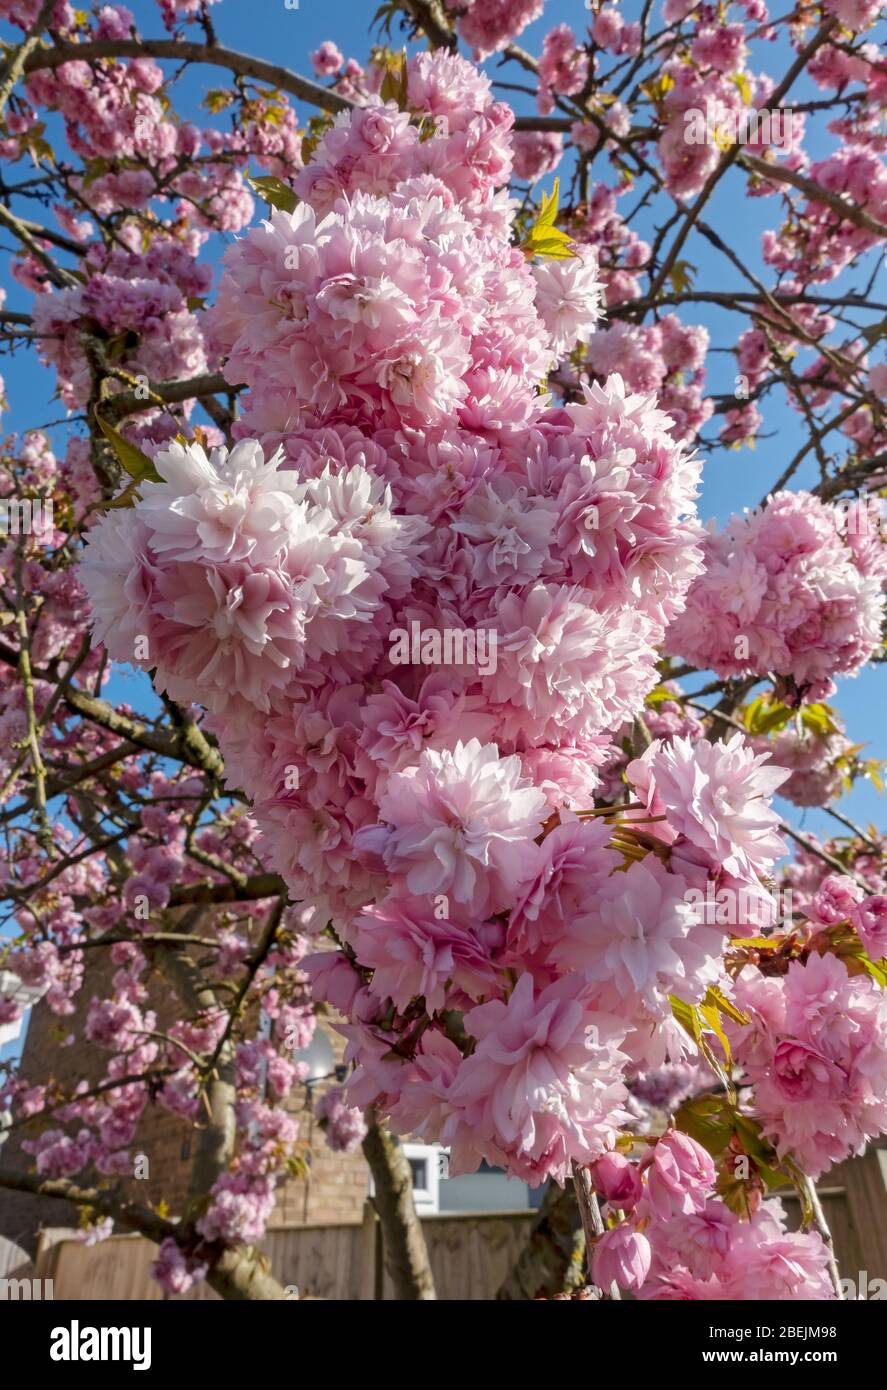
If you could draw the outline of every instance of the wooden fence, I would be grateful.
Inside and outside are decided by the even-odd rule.
[[[295,1226],[270,1230],[262,1244],[276,1278],[297,1296],[350,1301],[390,1299],[393,1293],[384,1266],[380,1231],[369,1205],[363,1225]],[[491,1301],[526,1240],[535,1215],[532,1210],[512,1213],[427,1216],[422,1219],[439,1298],[447,1300]],[[41,1279],[52,1278],[55,1299],[154,1300],[165,1296],[149,1276],[157,1247],[140,1236],[117,1236],[91,1247],[77,1241],[67,1229],[43,1230],[33,1275]],[[841,1274],[857,1281],[864,1270],[868,1279],[887,1279],[887,1148],[875,1148],[861,1158],[833,1168],[819,1188],[825,1214],[832,1230]],[[218,1297],[203,1283],[184,1296],[194,1301]],[[799,1223],[798,1204],[792,1195],[784,1197],[791,1225]]]
[[[276,1277],[298,1297],[359,1301],[393,1297],[382,1254],[378,1222],[370,1209],[363,1225],[303,1226],[270,1230],[261,1244]],[[530,1211],[494,1215],[430,1216],[422,1219],[438,1294],[441,1299],[489,1300],[504,1280],[521,1249],[536,1213]],[[150,1276],[150,1265],[156,1257],[156,1245],[142,1237],[122,1235],[89,1247],[71,1237],[71,1232],[60,1228],[42,1232],[35,1274],[43,1279],[52,1278],[55,1300],[159,1300],[165,1296]],[[203,1282],[182,1297],[191,1300],[215,1299],[217,1295]]]

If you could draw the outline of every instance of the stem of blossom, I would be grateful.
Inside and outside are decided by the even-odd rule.
[[[775,317],[775,322],[771,327],[786,330],[798,339],[817,349],[822,357],[834,367],[839,374],[853,373],[856,367],[853,361],[825,344],[821,338],[817,338],[788,314],[777,299],[719,234],[701,219],[698,219],[698,231],[725,256],[760,295],[763,303],[767,305]],[[764,326],[767,319],[759,310],[756,315]]]
[[[857,401],[852,401],[820,427],[811,438],[807,439],[791,460],[782,474],[758,505],[764,505],[770,496],[783,489],[808,453],[829,433],[840,426],[843,422],[859,409]],[[821,484],[813,492],[819,496]]]
[[[400,1301],[434,1301],[437,1297],[426,1242],[413,1200],[412,1171],[399,1143],[380,1123],[372,1106],[367,1112],[368,1131],[362,1145],[364,1155],[372,1171],[375,1189],[375,1205],[382,1228],[386,1267],[394,1285],[395,1298]]]
[[[636,756],[641,756],[645,750],[653,741],[648,727],[643,717],[639,714],[634,721],[632,731],[632,743]]]
[[[52,797],[73,789],[74,787],[132,756],[140,751],[136,745],[125,742],[83,765],[75,771],[68,771],[63,775],[50,778],[47,784],[47,797]]]
[[[823,806],[826,813],[836,819],[851,831],[877,854],[881,854],[881,846],[867,834],[853,821],[842,813],[829,806]]]
[[[589,1284],[594,1286],[591,1274],[592,1253],[595,1241],[604,1234],[604,1226],[596,1194],[593,1188],[588,1169],[580,1166],[574,1159],[572,1163],[572,1175],[586,1242],[586,1262]],[[621,1301],[621,1294],[615,1282],[611,1287],[609,1297],[614,1300]]]
[[[827,1250],[829,1275],[838,1300],[845,1300],[834,1250],[833,1238],[814,1181],[805,1175],[804,1182],[804,1189],[813,1212],[813,1223]]]
[[[248,876],[242,884],[205,882],[182,885],[172,890],[169,903],[172,908],[192,904],[213,904],[259,900],[287,893],[286,885],[280,875],[266,873]]]
[[[136,745],[194,767],[221,781],[224,771],[223,761],[217,749],[211,745],[197,725],[191,725],[174,737],[159,734],[116,710],[106,701],[91,696],[78,689],[68,691],[64,698],[65,704],[76,712]]]
[[[229,1048],[233,1060],[233,1048],[231,1044],[231,1036],[235,1022],[239,1019],[245,1006],[247,997],[258,971],[264,962],[274,943],[283,913],[286,901],[285,895],[281,895],[270,914],[256,950],[249,959],[247,970],[228,1009],[229,1017],[224,1031],[206,1067],[205,1075],[211,1077],[214,1073],[218,1062],[222,1060],[225,1050]]]
[[[779,829],[793,839],[807,851],[820,859],[841,875],[848,876],[869,894],[871,887],[861,876],[850,870],[837,859],[787,823],[780,820]],[[718,719],[745,735],[748,731],[742,723],[722,711],[717,715]],[[683,703],[703,714],[713,716],[714,710],[685,698]]]
[[[34,792],[35,810],[39,826],[38,839],[48,854],[53,847],[53,836],[47,813],[46,782],[46,772],[41,753],[34,696],[33,674],[30,657],[30,635],[25,604],[22,569],[23,553],[20,545],[16,560],[17,609],[16,616],[19,639],[19,655],[18,666],[23,686],[25,712],[27,723],[27,740],[34,777]]]
[[[99,1216],[109,1216],[126,1229],[135,1230],[158,1243],[167,1238],[175,1236],[176,1228],[174,1223],[162,1217],[151,1208],[127,1201],[114,1191],[93,1187],[83,1189],[66,1178],[49,1179],[33,1174],[2,1172],[0,1176],[0,1187],[70,1202],[77,1206],[88,1207]]]
[[[32,234],[40,241],[48,241],[62,249],[79,258],[85,253],[82,245],[58,232],[41,224],[25,219],[20,219],[21,226]]]
[[[176,1069],[172,1067],[155,1069],[149,1073],[127,1074],[99,1084],[86,1090],[64,1095],[33,1114],[21,1116],[17,1119],[11,1121],[6,1128],[7,1134],[35,1125],[44,1128],[47,1120],[74,1103],[81,1103],[86,1100],[132,1085],[144,1085],[150,1082],[158,1082],[173,1074]]]
[[[867,893],[871,892],[871,886],[858,874],[849,869],[836,858],[785,822],[780,822],[779,827],[782,832],[788,835],[799,844],[809,853],[814,855],[822,860],[832,868],[838,874],[849,877]]]

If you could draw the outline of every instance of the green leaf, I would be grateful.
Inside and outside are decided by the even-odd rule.
[[[877,961],[873,961],[864,950],[853,952],[853,958],[857,960],[881,988],[887,988],[887,958],[882,958]]]
[[[675,294],[681,294],[689,290],[692,285],[692,278],[689,271],[697,272],[697,266],[685,260],[676,260],[669,274],[669,280]]]
[[[678,1022],[698,1046],[701,1038],[702,1027],[698,1011],[695,1005],[687,1003],[671,993],[669,999],[673,1015]]]
[[[675,79],[670,75],[666,73],[662,73],[657,79],[648,81],[642,85],[642,89],[647,92],[651,99],[658,102],[662,100],[675,85]]]
[[[751,106],[753,96],[751,83],[747,74],[743,73],[736,73],[732,75],[732,80],[738,89],[743,101],[746,106]]]
[[[96,422],[104,436],[113,449],[118,462],[132,480],[125,489],[105,504],[108,510],[118,507],[133,507],[139,498],[139,489],[143,482],[160,482],[160,475],[147,455],[126,439],[96,411]]]
[[[707,1064],[719,1079],[731,1101],[735,1103],[736,1094],[731,1075],[732,1057],[729,1041],[721,1023],[721,1011],[737,1017],[744,1023],[749,1021],[745,1015],[739,1013],[718,990],[710,990],[700,1005],[689,1004],[672,994],[669,999],[674,1017],[694,1041]],[[725,1054],[726,1068],[722,1063],[705,1036],[706,1032],[713,1034],[721,1044]]]
[[[754,735],[765,734],[778,731],[785,727],[793,717],[794,710],[765,694],[755,698],[743,711],[743,722],[750,733]]]
[[[536,238],[531,231],[531,242],[530,249],[533,255],[545,259],[566,259],[575,258],[575,253],[572,249],[568,235],[558,229],[554,230],[543,237]]]
[[[407,56],[405,48],[400,53],[388,56],[385,73],[380,90],[380,95],[383,102],[392,101],[402,110],[407,109],[408,102],[407,83]]]
[[[696,1097],[683,1103],[678,1109],[674,1117],[676,1127],[702,1145],[712,1157],[717,1158],[727,1147],[734,1131],[733,1112],[725,1096],[711,1094]]]
[[[213,114],[217,113],[233,103],[236,98],[234,92],[226,89],[216,89],[208,92],[202,104]]]
[[[674,701],[676,697],[674,692],[669,690],[663,685],[658,685],[649,692],[646,697],[645,703],[650,706],[654,707],[667,701]]]
[[[878,962],[873,961],[864,953],[860,959],[863,966],[881,988],[887,988],[887,958],[881,958]]]
[[[397,0],[384,0],[378,8],[370,25],[371,29],[378,25],[381,33],[390,36],[393,18],[398,11]]]
[[[137,483],[148,481],[161,481],[152,460],[136,446],[126,439],[96,411],[95,418],[102,433],[111,445],[118,461],[127,474]]]
[[[559,178],[557,177],[553,180],[552,194],[547,196],[543,191],[540,211],[535,224],[537,228],[548,227],[553,227],[556,223],[559,204]]]
[[[731,1079],[732,1061],[732,1052],[728,1038],[723,1028],[717,1006],[703,1003],[699,1008],[700,1015],[720,1042],[724,1052],[726,1063],[726,1069],[716,1066],[716,1074],[725,1079],[727,1092],[731,1100],[735,1102],[735,1088]],[[704,1040],[700,1038],[700,1045],[708,1061],[710,1050]],[[709,1064],[713,1065],[717,1060],[712,1052],[712,1059]]]
[[[261,196],[268,204],[276,209],[289,213],[293,212],[298,202],[297,196],[293,190],[280,179],[274,176],[253,176],[246,175],[246,181],[250,188]]]
[[[572,238],[556,226],[559,203],[559,179],[555,178],[551,196],[543,195],[540,209],[535,221],[529,229],[521,248],[528,259],[538,256],[547,259],[563,259],[574,258],[576,254],[572,247]]]
[[[731,1172],[729,1163],[718,1174],[715,1190],[727,1208],[744,1220],[750,1220],[754,1210],[753,1196],[754,1190],[749,1182],[743,1177],[736,1176]]]
[[[105,503],[103,509],[127,509],[133,507],[140,498],[140,489],[145,479],[133,479],[127,486],[124,491]]]
[[[751,1018],[730,1001],[717,986],[710,986],[702,1004],[707,1007],[715,1007],[720,1013],[725,1015],[734,1021],[747,1026],[751,1022]]]
[[[759,1165],[771,1166],[775,1153],[772,1147],[762,1136],[759,1123],[750,1117],[735,1111],[732,1117],[734,1131],[741,1142],[743,1150]]]
[[[94,181],[108,172],[111,167],[107,159],[100,156],[86,163],[86,172],[82,179],[82,185],[84,189],[89,187]]]
[[[815,703],[801,707],[800,715],[803,726],[822,738],[839,731],[830,707],[824,703]]]

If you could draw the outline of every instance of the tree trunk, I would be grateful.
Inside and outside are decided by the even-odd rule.
[[[395,1296],[399,1301],[429,1301],[437,1298],[425,1239],[413,1200],[412,1172],[398,1141],[379,1123],[373,1111],[367,1111],[368,1132],[363,1142],[363,1151],[372,1172],[375,1189],[375,1203],[382,1229],[385,1266],[394,1284]]]
[[[552,1296],[557,1293],[574,1291],[584,1285],[585,1241],[575,1194],[571,1185],[564,1189],[552,1183],[549,1187],[524,1247],[512,1269],[496,1294],[497,1300],[519,1301]]]

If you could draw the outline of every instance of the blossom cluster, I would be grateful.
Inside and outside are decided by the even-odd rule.
[[[781,1155],[791,1154],[813,1178],[850,1155],[863,1152],[867,1142],[887,1128],[887,1103],[882,1082],[887,1064],[887,1017],[882,990],[867,973],[849,973],[845,962],[832,953],[812,953],[804,963],[791,961],[785,974],[771,977],[747,965],[736,979],[735,1000],[752,1021],[750,1026],[735,1030],[736,1058],[754,1092],[754,1113]],[[884,910],[880,912],[882,954]],[[860,918],[867,936],[868,918]]]
[[[596,286],[587,254],[531,268],[468,187],[454,192],[444,177],[461,132],[453,117],[421,143],[393,105],[372,102],[337,121],[300,177],[305,201],[291,214],[279,213],[229,251],[213,325],[231,376],[251,388],[232,452],[176,444],[157,450],[134,509],[109,512],[91,531],[82,569],[99,636],[116,659],[140,660],[173,698],[210,708],[230,774],[254,801],[265,853],[321,924],[330,917],[370,978],[369,1007],[347,1001],[357,1072],[349,1093],[361,1105],[384,1095],[398,1122],[426,1126],[429,1085],[444,1091],[466,1164],[500,1153],[513,1171],[566,1177],[572,1157],[587,1161],[613,1141],[623,1117],[624,1068],[683,1054],[667,998],[672,986],[698,996],[715,976],[723,935],[697,921],[682,899],[687,881],[650,852],[612,881],[621,860],[605,826],[568,817],[568,807],[587,808],[611,732],[635,716],[655,678],[655,651],[700,565],[693,505],[699,464],[671,434],[669,417],[613,374],[566,408],[553,408],[538,382],[598,317]],[[424,631],[486,632],[495,642],[495,669],[395,664],[390,634],[416,621]],[[436,1015],[461,1006],[476,1049],[466,1058],[438,1021],[382,1091],[392,1042],[376,1024],[390,999],[404,1027],[416,996]],[[477,80],[461,59],[438,54],[409,61],[409,98],[434,120]],[[513,1121],[486,1112],[503,1031],[525,1034],[525,1063],[515,1063]],[[557,902],[578,903],[597,884],[600,907],[562,938]],[[725,777],[769,787],[752,754],[733,753]],[[757,828],[758,853],[735,861],[736,872],[755,875],[774,847]],[[322,965],[336,996],[354,970],[340,957]],[[361,179],[328,208],[330,171]],[[640,952],[636,934],[649,917],[654,939]],[[543,1092],[532,1077],[547,1046]],[[507,125],[495,125],[507,156]],[[407,1076],[428,1067],[434,1082]],[[511,991],[506,971],[524,971]]]
[[[810,807],[826,805],[840,793],[848,757],[852,751],[852,743],[839,729],[821,734],[802,729],[800,733],[795,728],[787,728],[771,738],[760,737],[753,742],[757,750],[769,752],[775,764],[789,770],[792,774],[780,788],[780,795],[797,806]]]
[[[668,634],[668,650],[722,676],[769,675],[779,676],[793,700],[819,701],[834,692],[834,675],[855,674],[879,644],[885,604],[883,581],[887,571],[887,550],[878,535],[852,536],[837,509],[806,492],[776,494],[755,512],[734,517],[706,542],[706,569],[690,590],[685,610],[673,623]]]
[[[887,1018],[880,988],[887,945],[887,900],[878,840],[811,848],[785,876],[804,891],[790,930],[760,939],[783,843],[772,795],[810,806],[833,795],[854,750],[838,726],[722,739],[664,672],[662,650],[726,678],[768,677],[786,704],[817,702],[873,655],[879,639],[887,549],[840,506],[785,492],[706,538],[694,514],[700,467],[691,445],[718,409],[721,444],[752,440],[763,419],[756,402],[778,377],[808,420],[840,395],[839,427],[861,460],[884,452],[877,402],[887,367],[869,361],[869,336],[826,347],[842,316],[804,298],[874,247],[886,200],[873,114],[883,90],[874,48],[853,38],[875,18],[876,0],[826,0],[844,28],[809,64],[815,82],[840,94],[842,152],[809,164],[801,113],[744,146],[767,160],[747,191],[789,207],[762,251],[780,286],[735,345],[745,391],[731,408],[705,395],[709,331],[666,309],[693,297],[692,265],[641,239],[618,200],[643,174],[674,199],[693,200],[720,167],[728,136],[774,89],[751,69],[750,37],[776,37],[762,0],[729,10],[665,0],[665,62],[624,96],[648,33],[610,4],[589,12],[585,34],[559,23],[543,36],[536,70],[538,113],[571,112],[560,130],[521,130],[485,75],[444,47],[403,58],[376,49],[365,69],[328,40],[310,57],[316,76],[353,106],[302,131],[286,95],[241,81],[206,98],[210,112],[232,108],[230,128],[205,130],[171,115],[163,70],[150,58],[32,63],[0,131],[0,154],[40,159],[41,111],[61,119],[79,166],[62,180],[72,203],[53,210],[80,270],[53,273],[47,240],[29,235],[13,273],[35,296],[33,331],[67,408],[105,411],[145,453],[142,477],[112,507],[91,466],[111,446],[76,438],[58,461],[41,434],[16,443],[13,488],[54,491],[88,541],[76,570],[63,532],[0,550],[6,589],[40,596],[24,617],[38,674],[29,692],[0,672],[0,767],[6,801],[40,780],[24,752],[34,719],[68,816],[86,834],[78,778],[58,782],[65,764],[92,765],[115,829],[111,851],[81,859],[66,823],[55,846],[71,863],[47,867],[46,837],[15,836],[6,867],[22,935],[3,962],[91,1047],[103,1062],[98,1092],[81,1083],[68,1101],[12,1075],[0,1088],[0,1107],[41,1126],[24,1147],[42,1177],[131,1173],[131,1149],[148,1102],[198,1125],[220,1048],[227,1051],[235,1092],[232,1157],[159,1257],[154,1273],[169,1293],[186,1293],[222,1246],[253,1246],[263,1235],[281,1172],[293,1171],[299,1127],[286,1108],[316,1023],[309,988],[340,1015],[350,1079],[319,1097],[314,1111],[333,1149],[356,1149],[372,1106],[396,1132],[447,1145],[455,1173],[489,1162],[534,1185],[586,1166],[614,1224],[593,1250],[594,1279],[655,1299],[829,1297],[827,1254],[818,1236],[788,1234],[779,1204],[733,1185],[732,1154],[709,1153],[691,1138],[694,1097],[717,1081],[733,1118],[784,1173],[820,1173],[886,1130]],[[118,743],[111,724],[72,725],[61,687],[95,701],[109,657],[151,671],[181,748],[215,734],[235,804],[202,821],[218,772],[179,774]],[[210,889],[226,904],[201,929],[213,982],[246,999],[241,1017],[209,1004],[160,1030],[151,985],[156,917]],[[542,13],[541,0],[448,0],[434,9],[480,57],[503,51]],[[557,257],[534,256],[533,188],[570,150],[580,159]],[[76,13],[58,0],[52,30],[70,44],[129,42],[135,21],[122,5]],[[254,212],[246,162],[259,161],[273,213],[229,247],[215,303],[203,254],[211,231],[244,232]],[[278,902],[227,903],[256,869],[284,880]],[[86,949],[108,934],[113,978],[95,993]],[[191,381],[214,422],[187,440]],[[160,0],[166,25],[197,17],[197,0]],[[2,17],[31,26],[37,0],[0,0]],[[723,891],[741,908],[723,923],[702,909]],[[716,138],[689,140],[687,123],[703,110]],[[147,385],[175,378],[170,411]],[[522,208],[507,192],[512,176],[530,185]],[[0,1022],[16,1022],[21,1004],[1,997]],[[608,159],[618,184],[590,181]],[[797,347],[815,360],[787,370]]]
[[[836,1297],[828,1275],[828,1251],[819,1233],[789,1233],[781,1201],[772,1198],[760,1204],[746,1221],[715,1193],[716,1169],[707,1151],[686,1134],[670,1130],[636,1163],[619,1152],[606,1155],[591,1168],[594,1185],[607,1210],[622,1217],[595,1245],[593,1264],[594,1281],[606,1290],[614,1283],[645,1301],[762,1301],[826,1300]]]
[[[460,36],[472,49],[475,60],[480,60],[501,49],[520,34],[527,25],[542,15],[544,0],[445,0],[446,8],[457,21]]]

